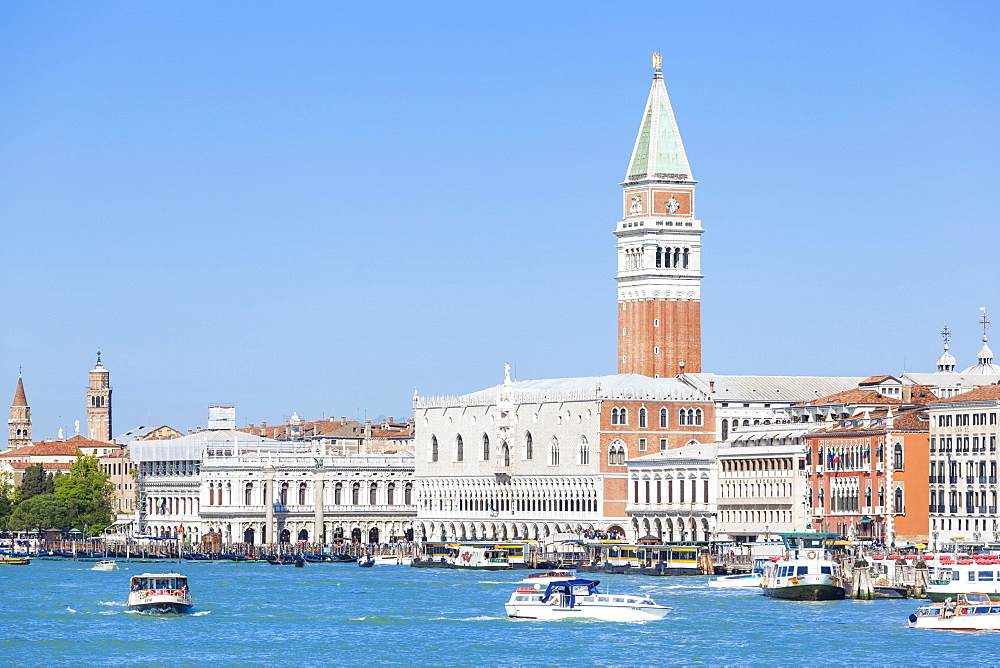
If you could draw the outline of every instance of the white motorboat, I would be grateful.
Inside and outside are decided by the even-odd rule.
[[[131,585],[127,605],[129,609],[145,612],[172,613],[183,613],[189,611],[193,604],[193,599],[190,593],[186,576],[175,573],[157,574],[147,573],[131,577]]]
[[[786,548],[786,555],[765,566],[761,588],[766,596],[783,599],[805,601],[843,600],[846,594],[845,584],[838,563],[832,558],[833,543],[839,536],[834,533],[808,532],[780,533]]]
[[[908,616],[908,627],[948,630],[1000,630],[1000,604],[993,602],[987,594],[970,592],[957,595],[957,604],[949,598],[945,601],[921,607],[913,614]]]
[[[615,594],[601,593],[597,588],[599,581],[579,579],[551,581],[544,591],[530,587],[520,587],[511,596],[505,606],[508,616],[514,618],[543,620],[588,619],[619,622],[642,622],[662,619],[672,608],[656,604],[652,599],[640,594]]]
[[[717,577],[709,581],[709,587],[718,588],[748,588],[759,589],[763,580],[761,575],[753,573],[747,574],[737,574]]]
[[[412,557],[397,555],[378,555],[374,557],[374,565],[403,565],[408,566],[412,564]]]
[[[115,571],[119,570],[116,562],[112,560],[103,560],[96,563],[91,570],[100,571]]]
[[[551,582],[562,580],[568,580],[576,578],[575,571],[557,570],[540,573],[533,573],[528,575],[517,583],[520,584],[546,586]]]

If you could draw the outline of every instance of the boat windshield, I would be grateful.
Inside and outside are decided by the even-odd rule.
[[[959,595],[959,603],[978,604],[989,604],[990,600],[989,596],[981,593],[967,593],[969,594]]]
[[[790,533],[781,535],[783,541],[787,549],[825,549],[838,534],[829,533]]]

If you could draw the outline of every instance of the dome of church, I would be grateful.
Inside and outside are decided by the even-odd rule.
[[[954,372],[956,361],[955,357],[950,354],[947,345],[945,345],[944,351],[937,359],[936,363],[938,372]]]
[[[978,363],[964,370],[963,374],[972,375],[1000,375],[1000,366],[993,363],[993,354],[987,343],[985,335],[983,338],[983,345],[978,354]]]

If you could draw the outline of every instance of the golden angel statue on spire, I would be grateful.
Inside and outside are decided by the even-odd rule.
[[[652,62],[654,69],[659,70],[661,69],[662,60],[662,56],[658,53],[654,53],[652,56]]]

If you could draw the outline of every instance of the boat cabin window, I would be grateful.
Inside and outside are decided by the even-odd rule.
[[[806,566],[800,566],[798,567],[797,568],[797,575],[804,575],[808,573],[808,567]]]
[[[615,602],[624,602],[624,598],[620,597],[616,597],[612,600]]]
[[[988,614],[990,610],[990,607],[986,606],[982,606],[984,607],[976,607],[974,612],[976,613],[974,614]]]
[[[956,581],[960,579],[960,575],[958,571],[951,571],[951,575],[950,579],[954,581]],[[947,578],[942,578],[945,579]]]
[[[993,614],[1000,614],[1000,606],[992,606],[990,609],[990,613]]]
[[[978,581],[994,581],[994,571],[978,571]]]
[[[607,602],[609,601],[608,597],[604,596],[599,596],[597,599],[598,602]]]
[[[968,573],[968,580],[971,581],[975,581],[975,572],[970,570]]]
[[[832,570],[830,566],[821,566],[820,570],[822,574],[832,574]]]

